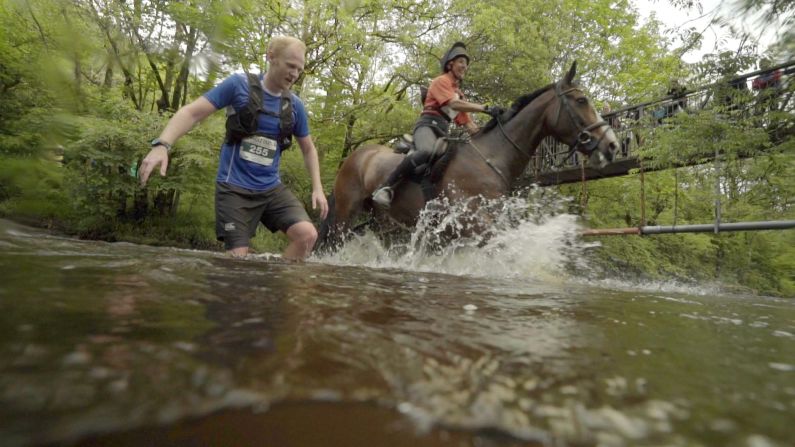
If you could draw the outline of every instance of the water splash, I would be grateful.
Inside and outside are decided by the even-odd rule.
[[[571,199],[547,188],[531,188],[515,196],[489,200],[476,197],[453,203],[443,199],[429,202],[422,212],[414,229],[401,240],[388,243],[373,231],[349,236],[344,246],[336,253],[317,256],[312,260],[335,265],[356,266],[496,279],[518,279],[540,283],[594,286],[615,290],[712,295],[724,292],[719,284],[678,280],[651,281],[646,278],[617,278],[605,273],[603,267],[588,257],[601,244],[580,237],[583,227],[579,216],[570,213]]]
[[[475,197],[455,202],[442,199],[431,201],[421,213],[417,225],[406,237],[388,244],[371,231],[358,235],[351,235],[344,246],[334,254],[320,256],[317,260],[326,263],[440,273],[473,277],[500,278],[520,278],[558,281],[569,276],[568,267],[585,267],[579,263],[586,250],[594,245],[579,238],[581,227],[577,216],[566,212],[569,199],[537,189],[528,190],[526,195],[494,199]]]
[[[656,280],[654,281],[642,279],[634,280],[629,279],[607,278],[603,278],[596,281],[590,281],[594,285],[599,285],[611,289],[630,291],[656,292],[703,296],[716,295],[726,295],[727,291],[720,283],[708,282],[695,283],[691,281],[678,280],[674,279],[668,280]]]

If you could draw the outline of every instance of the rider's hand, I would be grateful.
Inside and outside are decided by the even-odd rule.
[[[489,105],[490,106],[486,106],[483,112],[487,114],[496,119],[504,112],[503,108],[499,106]]]
[[[138,172],[141,186],[145,186],[150,175],[155,168],[160,164],[160,175],[165,177],[169,161],[167,147],[160,145],[162,146],[155,146],[142,161]]]

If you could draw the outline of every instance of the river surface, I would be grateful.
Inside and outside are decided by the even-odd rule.
[[[456,252],[386,249],[366,234],[335,255],[296,265],[266,254],[235,260],[217,253],[76,240],[0,220],[0,445],[157,446],[175,445],[338,446],[793,446],[795,441],[795,299],[732,295],[713,285],[652,284],[600,279],[577,266],[576,257],[593,248],[575,238],[576,224],[565,216],[524,224],[484,245],[457,248]]]

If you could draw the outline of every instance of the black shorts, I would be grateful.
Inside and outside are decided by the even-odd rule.
[[[287,187],[281,184],[266,191],[254,191],[225,183],[216,183],[215,205],[216,215],[216,233],[218,241],[223,241],[227,250],[249,246],[249,241],[255,234],[259,221],[272,232],[281,231],[285,232],[294,224],[301,221],[311,221],[303,205]]]

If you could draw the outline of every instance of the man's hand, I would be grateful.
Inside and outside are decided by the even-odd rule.
[[[312,206],[313,210],[319,207],[319,211],[321,219],[325,219],[328,213],[328,204],[325,195],[322,190],[317,192],[313,191],[312,196]]]
[[[152,149],[142,161],[138,172],[141,186],[145,186],[152,171],[160,164],[160,175],[165,177],[169,161],[167,148],[163,146],[157,146]]]

